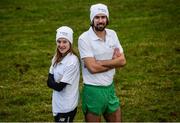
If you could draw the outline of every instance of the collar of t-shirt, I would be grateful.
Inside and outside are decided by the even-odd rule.
[[[97,36],[92,27],[90,27],[89,32],[90,32],[90,36],[92,39],[93,40],[103,40]],[[106,33],[106,36],[109,36],[109,34],[107,30],[108,29],[105,29]]]

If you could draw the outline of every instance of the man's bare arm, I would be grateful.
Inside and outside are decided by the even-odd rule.
[[[126,60],[124,55],[122,52],[121,54],[118,48],[115,48],[113,56],[114,57],[110,60],[101,60],[97,61],[98,63],[106,67],[113,68],[117,68],[122,67],[126,64]]]
[[[96,61],[103,66],[111,68],[117,68],[122,67],[126,64],[126,60],[124,54],[121,54],[121,56],[114,58],[110,60],[102,60]]]
[[[85,66],[86,67],[88,67],[86,68],[90,71],[89,72],[93,74],[98,73],[105,72],[111,69],[112,69],[112,68],[104,66],[98,63],[95,58],[91,57],[85,57],[87,58],[83,58],[83,59]]]

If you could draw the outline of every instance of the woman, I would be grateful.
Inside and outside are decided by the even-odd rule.
[[[72,48],[73,38],[73,30],[70,28],[66,26],[62,26],[55,31],[57,31],[56,36],[56,41],[57,47],[56,52],[52,60],[52,64],[50,68],[47,82],[48,88],[49,86],[52,90],[53,88],[52,101],[52,110],[55,121],[56,122],[73,122],[73,120],[77,111],[78,100],[79,96],[79,79],[80,75],[79,66],[79,61]]]

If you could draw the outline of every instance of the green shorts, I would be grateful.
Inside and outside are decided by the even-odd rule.
[[[115,91],[114,84],[112,84],[108,86],[97,86],[87,85],[85,83],[83,88],[82,95],[82,109],[84,114],[86,114],[87,111],[95,114],[98,115],[106,114],[111,113],[117,110],[120,106],[119,98],[116,96]]]

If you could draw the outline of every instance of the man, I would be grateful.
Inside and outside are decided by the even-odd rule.
[[[90,29],[79,36],[78,42],[78,46],[81,58],[82,65],[83,83],[84,83],[82,95],[82,107],[86,122],[101,122],[101,115],[103,115],[106,121],[111,122],[121,122],[121,116],[120,105],[119,100],[115,93],[115,87],[114,89],[113,79],[115,72],[115,68],[119,68],[125,66],[126,62],[122,47],[119,42],[118,38],[115,31],[105,28],[108,24],[109,20],[109,14],[107,6],[103,4],[96,4],[91,6],[90,11],[90,15],[91,25]]]

